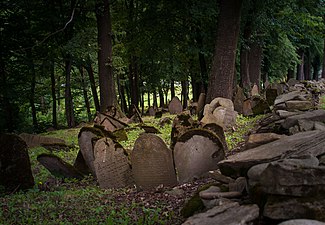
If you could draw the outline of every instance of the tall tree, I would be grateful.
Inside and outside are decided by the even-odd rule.
[[[218,17],[217,35],[216,42],[215,52],[214,53],[210,75],[206,101],[208,103],[216,97],[224,97],[232,100],[233,90],[233,84],[235,67],[235,63],[237,44],[239,34],[241,9],[242,4],[243,0],[220,0],[220,13]]]
[[[114,81],[113,77],[112,58],[112,29],[110,11],[110,4],[109,0],[97,0],[96,3],[96,10],[95,8],[97,22],[98,36],[98,70],[99,76],[100,98],[100,111],[104,113],[109,106],[114,106],[116,97]]]

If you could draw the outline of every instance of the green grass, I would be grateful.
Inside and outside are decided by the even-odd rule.
[[[35,184],[34,188],[26,192],[21,192],[4,196],[0,194],[0,224],[170,224],[173,218],[175,212],[169,210],[164,207],[164,200],[156,200],[148,204],[144,204],[143,199],[131,198],[131,202],[126,196],[131,195],[133,189],[101,190],[91,176],[81,181],[62,179],[57,178],[50,174],[36,159],[39,154],[49,152],[45,148],[37,147],[29,150],[33,174],[35,179]],[[75,145],[69,152],[52,152],[71,164],[73,164],[79,150],[77,137],[80,129],[66,129],[44,133],[42,135],[60,138],[64,139],[68,144]],[[244,136],[254,127],[254,123],[261,117],[248,117],[238,116],[236,130],[230,132],[226,132],[226,137],[229,149],[233,148],[240,142],[244,141]],[[143,117],[145,124],[156,127],[162,134],[158,134],[166,143],[169,147],[172,124],[167,124],[163,127],[158,126],[159,120],[152,117]],[[136,125],[130,125],[128,133],[128,140],[120,143],[131,152],[135,141],[143,130]],[[164,114],[172,119],[176,116]]]

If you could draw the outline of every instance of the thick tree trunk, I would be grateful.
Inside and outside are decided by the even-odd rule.
[[[260,89],[261,88],[260,83],[261,85],[261,72],[262,62],[263,50],[261,46],[257,43],[252,43],[250,46],[249,59],[248,57],[249,69],[249,76],[251,84],[256,84],[259,88]]]
[[[52,104],[52,124],[53,128],[57,129],[57,108],[56,103],[57,105],[56,98],[56,90],[55,73],[55,68],[54,59],[52,59],[50,63],[50,67],[51,81],[51,86]]]
[[[175,84],[174,80],[171,80],[171,100],[174,96],[175,98]]]
[[[87,90],[88,88],[86,83],[85,80],[84,72],[83,67],[80,67],[79,69],[81,77],[81,80],[83,92],[84,99],[87,112],[88,119],[89,123],[92,119],[92,117],[91,113],[89,100]]]
[[[65,61],[65,75],[66,79],[65,86],[65,108],[66,118],[67,124],[69,128],[75,127],[75,121],[73,107],[73,103],[71,91],[71,66],[72,68],[70,56],[67,56],[66,60]]]
[[[217,97],[224,97],[232,100],[233,92],[233,84],[235,67],[235,63],[237,44],[239,34],[240,26],[240,20],[242,1],[244,0],[220,0],[220,13],[218,19],[217,35],[216,42],[216,46],[213,58],[211,71],[206,101],[208,104],[213,99]]]
[[[195,78],[193,72],[191,75],[191,79],[192,93],[192,97],[194,102],[197,102],[198,100],[198,98],[202,90],[202,89],[201,89],[203,85],[202,86],[202,82],[197,82]],[[204,86],[203,88],[203,92],[204,92]]]
[[[98,93],[97,92],[95,79],[93,70],[92,66],[90,62],[89,61],[85,67],[85,68],[88,74],[90,84],[93,98],[94,99],[94,103],[96,111],[100,112],[100,105],[98,97]]]
[[[302,50],[300,50],[298,54],[299,54],[301,62],[299,62],[301,63],[297,65],[297,80],[304,80],[304,51]]]
[[[104,113],[109,106],[114,106],[114,102],[116,101],[116,95],[114,87],[113,71],[112,64],[112,30],[110,12],[110,5],[109,0],[96,1],[96,14],[98,34],[98,70],[99,76],[100,98],[100,111]]]
[[[197,31],[196,40],[199,50],[199,54],[198,52],[200,68],[201,76],[201,85],[199,92],[200,92],[199,94],[203,92],[204,93],[208,92],[207,91],[208,74],[205,57],[203,53],[203,39],[201,33],[201,32],[198,28]],[[195,102],[198,99],[194,99]]]

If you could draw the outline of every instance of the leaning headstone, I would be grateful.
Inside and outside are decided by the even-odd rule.
[[[203,126],[203,129],[206,129],[212,131],[219,139],[223,145],[225,151],[229,150],[228,149],[228,148],[225,136],[223,127],[217,124],[213,123],[208,123]]]
[[[177,96],[173,97],[173,98],[169,104],[168,109],[171,115],[172,114],[178,114],[182,112],[183,111],[183,107],[181,102]]]
[[[166,145],[163,140],[159,137],[153,134],[144,133],[135,141],[134,148],[131,154],[132,170],[134,178],[137,188],[144,190],[154,188],[160,185],[169,186],[173,186],[177,184],[176,176],[174,167],[173,163],[172,152]]]
[[[94,149],[95,158],[94,165],[96,172],[97,179],[101,188],[118,188],[127,187],[133,184],[132,174],[131,170],[131,166],[128,160],[128,156],[127,154],[121,145],[109,138],[102,138],[96,142]]]
[[[96,176],[96,173],[94,165],[94,159],[95,161],[94,152],[94,148],[95,142],[99,139],[104,136],[103,132],[99,129],[93,127],[89,128],[87,127],[83,127],[80,131],[78,137],[78,141],[80,149],[81,152],[85,161],[93,176]]]
[[[243,115],[245,116],[249,116],[253,115],[252,106],[252,101],[250,99],[246,99],[243,103]]]
[[[25,133],[21,133],[19,136],[24,140],[29,148],[31,148],[35,147],[42,146],[42,144],[65,144],[65,141],[59,138],[49,137],[38,135],[31,134]]]
[[[148,112],[150,117],[151,116],[155,116],[156,112],[154,108],[155,107],[150,106],[152,107],[149,107]]]
[[[206,95],[205,93],[201,93],[199,96],[197,107],[197,113],[199,117],[203,114],[203,111],[205,103]]]
[[[223,145],[217,136],[212,132],[207,130],[201,129],[192,129],[183,134],[178,140],[174,148],[174,158],[176,170],[178,174],[178,179],[180,183],[187,182],[199,177],[205,173],[209,171],[218,169],[217,163],[225,158],[225,154]]]
[[[77,156],[73,165],[75,169],[76,169],[81,173],[84,175],[88,175],[92,173],[91,172],[84,159],[82,154],[80,150],[79,149]]]
[[[52,154],[47,154],[43,153],[37,157],[37,159],[46,169],[50,171],[51,174],[57,177],[64,178],[71,178],[82,179],[83,175],[78,171],[74,167],[57,156]]]
[[[3,186],[6,192],[10,192],[18,190],[22,190],[32,188],[34,184],[34,179],[32,174],[30,161],[28,153],[28,149],[26,143],[19,136],[12,134],[0,134],[0,186]]]
[[[221,126],[225,129],[233,127],[236,123],[236,119],[238,114],[236,111],[220,106],[213,111],[213,115],[216,119],[215,123]]]

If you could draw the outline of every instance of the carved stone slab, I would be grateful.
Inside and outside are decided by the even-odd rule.
[[[181,183],[187,182],[193,180],[193,178],[198,177],[209,171],[218,169],[217,163],[225,158],[224,148],[222,143],[216,135],[212,132],[207,130],[201,129],[192,129],[183,134],[178,140],[174,148],[174,157],[176,170],[178,174],[178,181]]]
[[[176,96],[174,97],[173,98],[169,104],[168,109],[171,115],[172,114],[177,114],[182,112],[183,110],[182,104],[178,97]]]
[[[118,188],[125,187],[129,186],[133,184],[131,166],[128,159],[127,154],[121,145],[120,145],[109,138],[102,138],[96,142],[94,149],[95,156],[94,165],[96,172],[97,179],[101,188]]]
[[[131,155],[132,169],[136,185],[140,189],[144,190],[156,187],[160,185],[169,186],[173,186],[177,184],[176,176],[173,164],[172,151],[169,149],[161,138],[153,134],[145,133],[140,136],[136,141]]]

